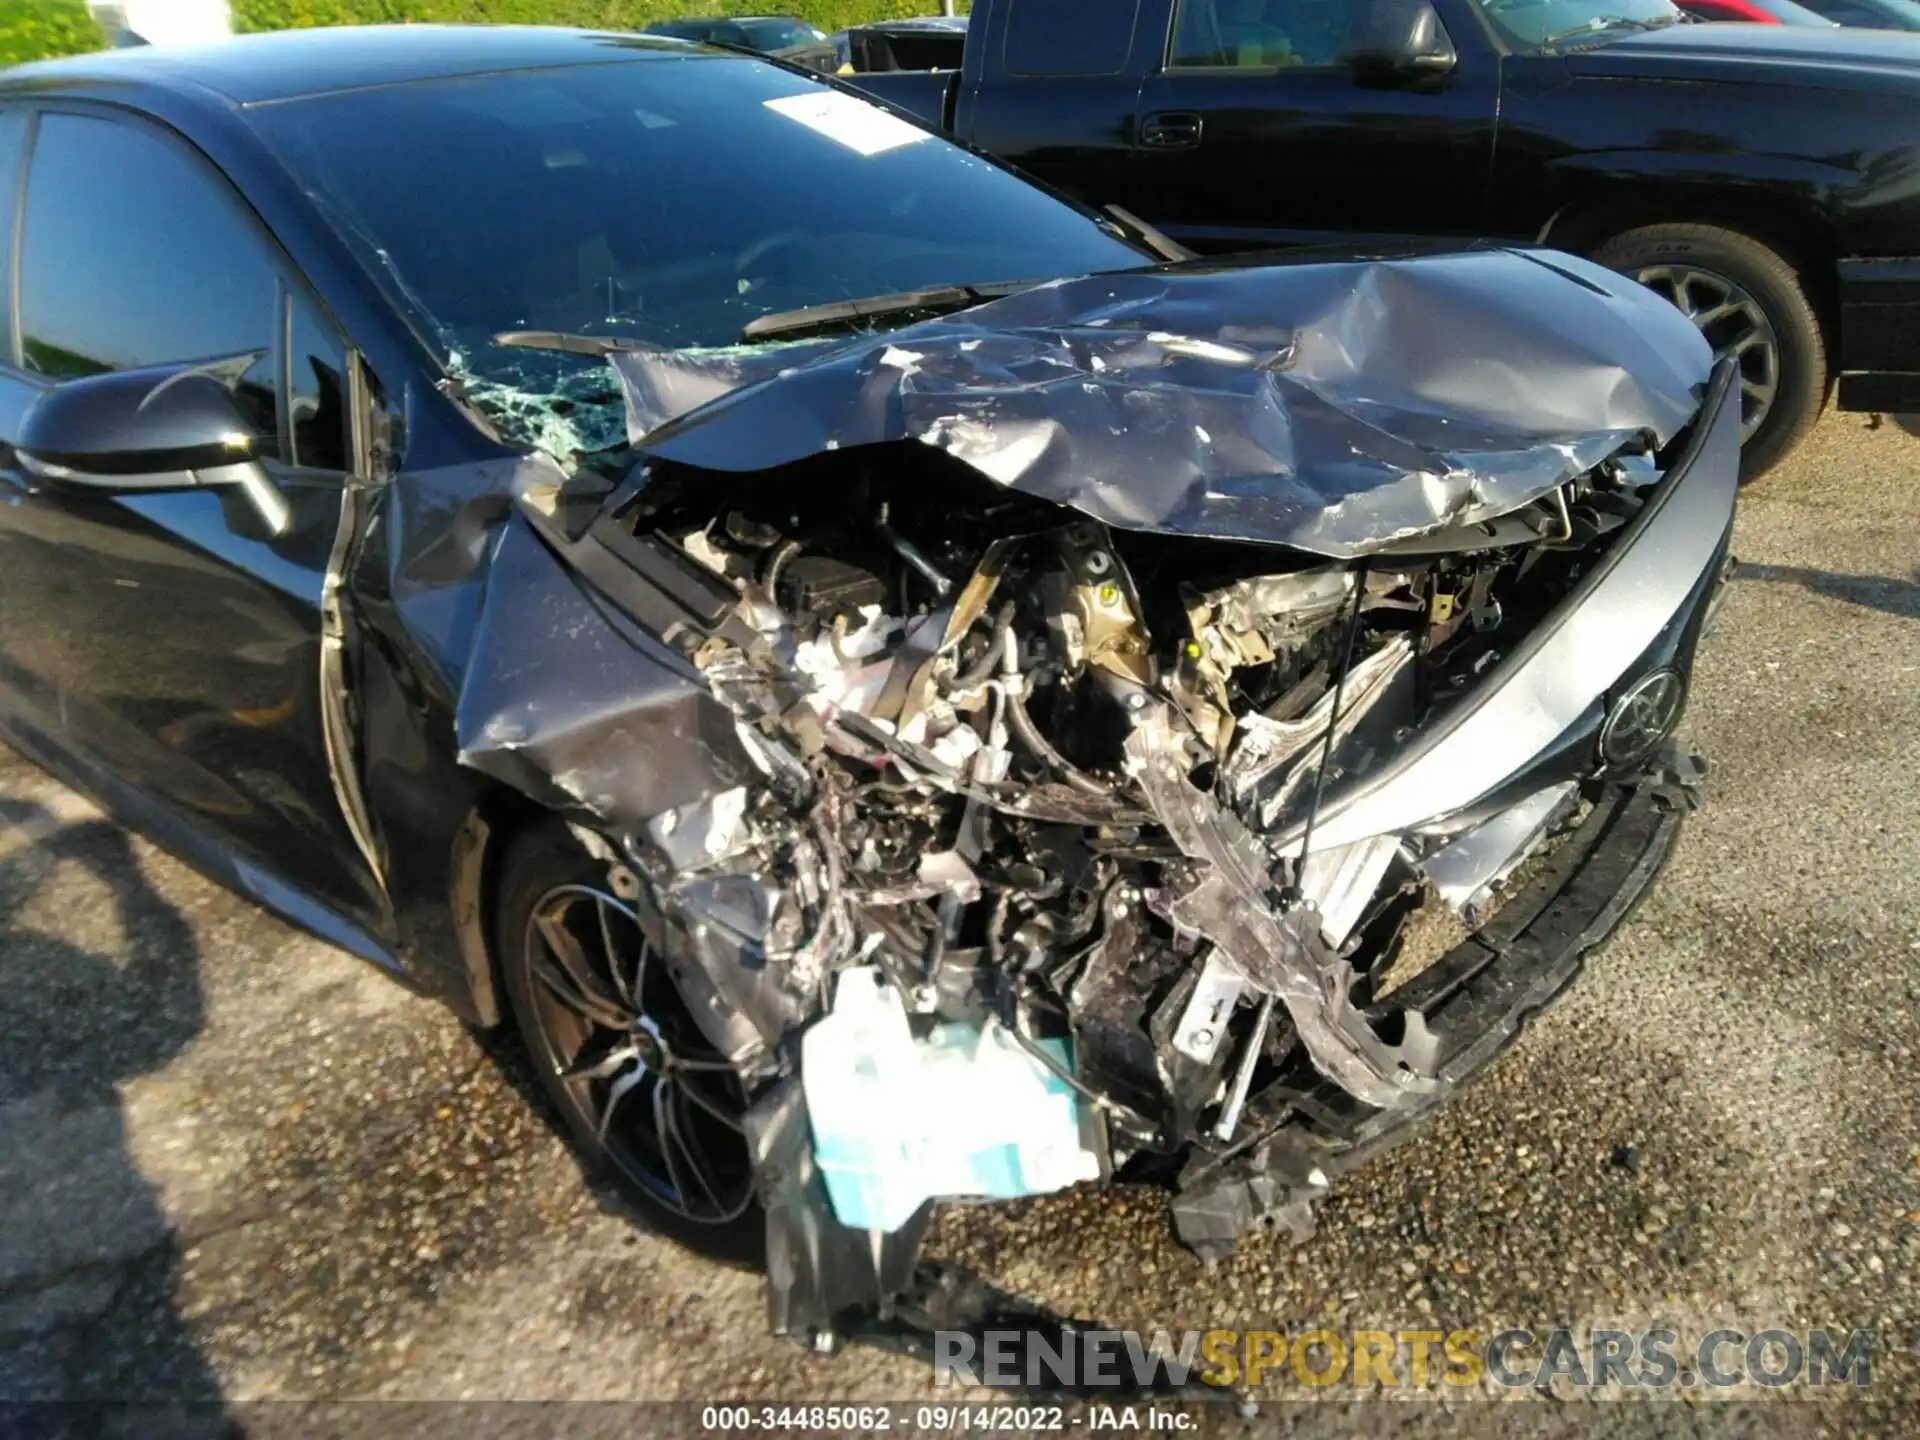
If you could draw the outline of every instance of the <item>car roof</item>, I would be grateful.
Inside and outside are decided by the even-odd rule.
[[[240,106],[343,90],[517,69],[533,69],[687,56],[687,43],[658,37],[532,26],[408,26],[328,27],[245,35],[202,45],[116,49],[0,71],[0,88],[48,89],[49,83],[211,91]],[[706,52],[716,59],[731,52]]]

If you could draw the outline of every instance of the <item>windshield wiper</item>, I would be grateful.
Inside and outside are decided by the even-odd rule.
[[[1568,41],[1597,36],[1612,30],[1650,31],[1668,27],[1684,18],[1681,13],[1670,16],[1647,18],[1616,16],[1596,17],[1577,27],[1546,36],[1540,43],[1545,47]]]
[[[1034,287],[1041,281],[1024,280],[981,284],[935,286],[908,292],[827,303],[759,316],[747,324],[740,333],[741,342],[830,332],[858,326],[861,322],[916,314],[939,315],[961,310]]]
[[[1122,237],[1143,245],[1164,260],[1179,263],[1197,258],[1197,253],[1178,243],[1131,212],[1117,205],[1110,204],[1103,207],[1105,213],[1118,228]],[[1107,222],[1103,221],[1103,228],[1107,228]]]
[[[604,358],[617,352],[648,348],[645,342],[631,338],[590,336],[569,332],[518,330],[500,332],[491,337],[491,344],[500,347],[552,351],[596,358]]]

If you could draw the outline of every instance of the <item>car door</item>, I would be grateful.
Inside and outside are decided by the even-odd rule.
[[[1143,4],[1171,5],[1171,26],[1161,19],[1166,52],[1140,89],[1135,130],[1138,171],[1128,207],[1175,237],[1203,251],[1403,235],[1477,235],[1487,222],[1499,84],[1499,59],[1473,16],[1456,14],[1447,26],[1458,60],[1447,74],[1391,80],[1359,77],[1343,57],[1359,0],[1143,0]]]
[[[22,413],[40,393],[86,375],[194,360],[227,365],[271,440],[262,448],[263,488],[131,489],[111,476],[48,477],[14,468],[0,476],[0,571],[8,575],[0,663],[18,713],[57,745],[140,790],[226,852],[259,893],[288,885],[369,929],[384,930],[382,894],[345,821],[329,761],[319,693],[322,595],[350,466],[346,346],[309,290],[223,175],[172,131],[131,113],[46,107],[30,120],[15,242],[16,302],[0,372],[0,444],[10,456]]]
[[[968,43],[971,84],[961,91],[953,118],[956,135],[1095,206],[1119,201],[1132,176],[1131,128],[1141,81],[1151,57],[1136,44],[1135,13],[1142,0],[1116,0],[1092,7],[1059,0],[984,0],[975,7]]]
[[[22,414],[37,392],[32,386],[17,383],[5,369],[0,369],[0,718],[41,717],[51,701],[52,660],[41,649],[41,632],[27,603],[32,591],[15,580],[19,546],[10,543],[17,515],[27,496],[27,484],[6,441],[17,434]],[[23,107],[0,107],[0,267],[0,273],[10,273],[16,213],[31,112]],[[0,362],[17,353],[11,304],[0,303]]]

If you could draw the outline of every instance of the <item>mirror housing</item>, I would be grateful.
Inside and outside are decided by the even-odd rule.
[[[1431,0],[1362,0],[1355,12],[1344,57],[1357,79],[1387,81],[1435,77],[1451,72],[1458,63],[1458,55]]]
[[[100,373],[67,380],[40,394],[23,415],[16,450],[50,472],[65,469],[83,477],[131,479],[243,463],[277,450],[277,435],[265,433],[240,394],[241,375],[261,358],[255,353],[212,362]]]
[[[242,377],[263,357],[260,351],[212,361],[75,377],[41,393],[25,411],[14,450],[20,469],[36,479],[111,491],[154,491],[230,485],[245,494],[269,536],[284,535],[291,524],[290,506],[258,461],[277,456],[279,446],[271,392],[249,395]]]

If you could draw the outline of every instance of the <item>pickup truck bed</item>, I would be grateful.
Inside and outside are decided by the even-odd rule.
[[[952,123],[952,102],[958,90],[961,76],[959,71],[895,71],[861,74],[849,78],[851,83],[937,129],[950,130]]]

